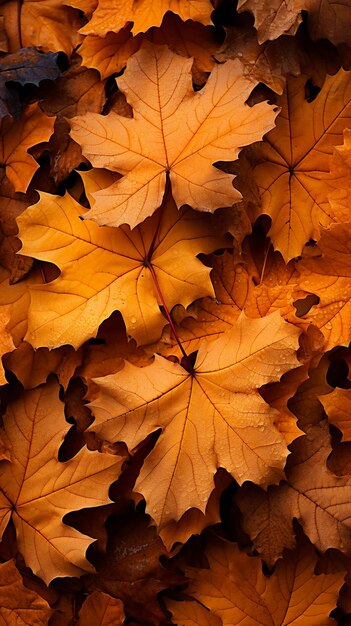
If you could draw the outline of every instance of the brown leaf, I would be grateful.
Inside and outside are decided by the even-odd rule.
[[[28,589],[24,586],[23,581],[13,561],[8,561],[0,565],[0,622],[5,626],[12,626],[23,624],[29,624],[37,626],[46,626],[49,618],[52,612],[47,602],[36,593]]]
[[[79,617],[77,622],[77,626],[123,626],[124,622],[124,616],[123,605],[121,601],[102,592],[94,591],[85,601],[79,613]]]
[[[155,528],[149,525],[148,517],[138,513],[134,513],[111,519],[108,527],[109,535],[106,552],[97,568],[98,574],[86,577],[90,589],[99,589],[123,601],[126,612],[140,620],[147,625],[157,625],[165,616],[156,598],[157,594],[163,589],[184,582],[184,578],[161,565],[159,558],[167,552],[161,540],[157,535]]]
[[[292,443],[292,453],[288,459],[286,470],[287,482],[280,485],[269,487],[266,494],[255,487],[245,485],[236,498],[244,517],[244,529],[252,537],[255,547],[270,565],[281,556],[283,548],[292,546],[293,540],[292,519],[295,518],[301,523],[306,534],[319,550],[324,551],[331,547],[348,553],[351,549],[351,518],[348,504],[351,497],[351,478],[334,475],[327,467],[326,460],[331,451],[329,433],[326,424],[310,428],[307,434]]]

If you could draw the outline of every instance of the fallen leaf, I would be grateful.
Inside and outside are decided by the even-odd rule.
[[[269,487],[266,494],[255,486],[246,486],[236,498],[244,517],[244,529],[252,537],[255,547],[267,562],[273,564],[281,555],[284,547],[291,547],[294,541],[292,519],[295,518],[299,521],[308,537],[321,552],[335,547],[343,552],[349,552],[351,548],[351,518],[348,504],[351,497],[351,477],[336,476],[327,468],[326,461],[331,451],[329,434],[327,425],[323,423],[319,426],[311,427],[307,434],[293,442],[291,454],[288,458],[286,470],[287,483]]]
[[[50,350],[44,347],[34,350],[30,344],[24,342],[19,345],[17,349],[5,357],[5,362],[6,368],[13,372],[26,389],[32,389],[46,382],[49,375],[55,373],[61,385],[66,389],[70,380],[81,361],[81,355],[70,346],[64,346],[55,350]]]
[[[85,601],[79,613],[79,617],[77,622],[77,626],[123,626],[124,622],[124,614],[123,605],[121,601],[102,592],[93,591]]]
[[[79,54],[82,58],[83,65],[97,69],[100,73],[102,78],[106,78],[114,73],[119,73],[126,64],[130,56],[137,52],[145,39],[159,45],[165,44],[174,52],[182,56],[195,58],[192,70],[195,82],[200,84],[205,81],[207,77],[206,72],[210,72],[214,66],[214,61],[212,56],[218,47],[214,32],[214,27],[201,24],[190,20],[183,22],[180,17],[171,12],[167,12],[159,28],[151,28],[145,35],[139,34],[134,37],[131,31],[131,25],[126,26],[117,33],[109,31],[104,38],[94,35],[89,35],[85,37],[79,49]]]
[[[349,390],[345,389],[337,388],[330,394],[321,397],[320,400],[322,404],[330,422],[339,428],[342,433],[342,441],[351,441],[351,420],[350,416],[351,410],[351,399]]]
[[[202,605],[194,601],[187,601],[179,602],[167,599],[166,605],[173,615],[173,619],[172,623],[177,624],[177,626],[222,626],[223,623],[221,619],[212,613]]]
[[[242,623],[248,626],[266,625],[283,626],[305,624],[309,626],[330,626],[329,614],[335,606],[339,590],[343,583],[344,572],[315,575],[314,570],[317,560],[313,547],[305,541],[293,552],[288,553],[279,561],[273,574],[268,578],[262,573],[261,560],[257,557],[249,557],[238,549],[237,545],[214,537],[209,540],[206,553],[209,564],[209,569],[190,568],[186,573],[192,578],[188,592],[221,619],[224,626]]]
[[[0,356],[3,357],[6,353],[10,352],[15,349],[15,346],[12,339],[11,335],[7,329],[7,325],[10,317],[10,306],[2,306],[0,309]],[[2,361],[0,361],[0,385],[6,384],[7,382]]]
[[[35,347],[45,346],[52,348],[68,343],[77,348],[86,340],[96,335],[99,324],[117,309],[122,313],[127,331],[139,343],[148,343],[158,339],[166,320],[158,307],[164,303],[160,297],[160,289],[170,309],[179,302],[186,306],[203,295],[213,293],[208,270],[195,256],[201,252],[207,253],[226,244],[228,240],[216,234],[211,216],[204,217],[188,208],[177,211],[170,196],[161,209],[145,223],[133,231],[126,224],[118,229],[100,227],[90,220],[78,219],[85,210],[67,194],[64,198],[42,193],[40,201],[25,211],[18,219],[23,246],[21,253],[52,262],[61,269],[61,275],[52,283],[31,287],[31,303],[26,340]]]
[[[48,603],[35,592],[25,587],[22,579],[13,561],[8,561],[0,565],[0,623],[4,626],[12,626],[24,624],[39,626],[46,626],[51,615],[52,611]]]
[[[58,397],[58,383],[52,382],[25,393],[23,397],[11,403],[4,418],[5,430],[13,451],[12,462],[2,461],[0,465],[0,484],[3,492],[1,498],[1,519],[5,524],[12,512],[12,520],[15,526],[19,548],[28,566],[47,583],[57,576],[77,576],[93,568],[85,558],[85,552],[92,540],[62,522],[62,517],[71,510],[108,503],[108,486],[119,476],[123,458],[82,449],[72,460],[61,464],[57,459],[58,448],[67,432],[67,426],[63,413],[63,404]]]
[[[53,132],[55,119],[44,114],[39,107],[37,103],[27,106],[16,120],[5,129],[0,146],[0,161],[5,170],[6,175],[9,180],[17,192],[26,192],[29,184],[34,174],[39,166],[33,157],[28,153],[28,149],[35,145],[48,140]]]
[[[109,31],[118,32],[125,27],[128,22],[133,22],[132,31],[135,34],[146,31],[153,26],[159,27],[165,14],[168,10],[180,16],[183,21],[191,20],[207,24],[211,23],[210,17],[213,10],[210,0],[190,0],[185,3],[178,0],[167,0],[167,2],[161,2],[158,0],[151,5],[145,0],[140,0],[137,5],[131,0],[116,0],[112,3],[105,0],[98,0],[97,5],[90,20],[87,25],[80,30],[81,33],[97,35],[101,37],[105,36]],[[84,6],[85,0],[80,0],[80,4]]]
[[[202,342],[194,367],[190,372],[156,355],[152,365],[140,369],[126,362],[124,368],[115,375],[94,379],[98,386],[89,405],[96,419],[90,429],[109,441],[124,441],[131,451],[151,433],[162,427],[163,431],[154,448],[145,461],[134,490],[144,495],[149,513],[161,528],[172,520],[178,520],[187,509],[195,507],[204,513],[213,485],[213,477],[218,467],[224,467],[240,483],[250,479],[264,486],[280,479],[287,452],[283,437],[273,426],[275,411],[267,406],[257,391],[262,384],[279,379],[284,372],[298,365],[295,352],[299,331],[282,320],[278,312],[258,320],[249,320],[242,316],[232,330],[213,342]],[[187,489],[183,490],[184,476],[189,476]]]
[[[21,104],[18,93],[12,89],[8,89],[8,83],[18,83],[23,86],[29,83],[39,86],[40,82],[44,80],[54,81],[61,73],[57,63],[57,54],[49,52],[45,53],[40,52],[32,47],[18,49],[15,53],[6,55],[0,62],[0,87],[2,91],[0,98],[0,119],[7,115],[18,115],[21,110]]]
[[[117,517],[112,517],[108,523],[109,537],[105,553],[96,566],[98,570],[98,574],[85,576],[89,589],[98,589],[122,600],[127,614],[136,617],[146,626],[156,626],[166,618],[157,598],[157,594],[162,590],[168,587],[185,582],[185,578],[160,564],[160,557],[166,554],[166,550],[154,527],[149,525],[149,518],[139,513],[130,513]]]
[[[344,43],[351,44],[350,33],[347,26],[351,18],[351,8],[348,2],[339,3],[334,0],[293,0],[287,3],[282,0],[267,1],[255,0],[238,0],[238,11],[248,10],[255,15],[255,27],[258,32],[260,43],[268,39],[275,39],[285,33],[293,36],[302,20],[302,11],[308,11],[307,25],[313,39],[328,39],[335,44]]]
[[[308,76],[304,76],[288,79],[284,95],[277,101],[283,108],[277,119],[276,128],[268,134],[264,142],[255,149],[253,158],[260,163],[255,167],[254,175],[262,196],[262,213],[269,215],[273,221],[269,234],[275,249],[280,251],[287,261],[300,255],[305,244],[311,239],[319,240],[320,234],[320,226],[328,226],[335,221],[335,216],[329,205],[328,196],[335,188],[335,183],[330,174],[330,158],[333,153],[333,147],[342,142],[344,129],[351,124],[351,91],[350,72],[340,70],[336,76],[329,76],[317,96],[311,103],[305,99],[305,86]]]
[[[319,303],[312,308],[304,318],[319,328],[323,334],[326,341],[324,349],[328,350],[337,345],[347,345],[351,339],[350,331],[351,315],[351,302],[350,277],[351,273],[350,254],[351,243],[350,239],[351,223],[331,225],[329,229],[323,229],[319,244],[320,256],[303,259],[298,267],[301,277],[299,283],[299,288],[307,293],[315,293],[319,299]]]
[[[173,197],[178,208],[187,203],[199,211],[214,211],[220,206],[229,206],[240,199],[240,193],[233,187],[230,176],[213,167],[215,161],[236,158],[242,146],[260,139],[273,126],[276,113],[275,108],[264,101],[251,108],[244,103],[255,85],[253,79],[242,76],[242,65],[238,59],[215,67],[205,87],[198,94],[192,91],[190,69],[193,61],[174,54],[168,48],[145,43],[142,49],[132,56],[122,77],[118,79],[118,86],[125,94],[134,111],[133,119],[125,118],[112,112],[105,116],[87,114],[71,120],[72,136],[82,147],[83,153],[95,167],[106,168],[125,175],[109,188],[94,193],[95,203],[88,216],[104,225],[117,226],[127,222],[132,228],[154,212],[161,205],[167,178],[171,183]]]
[[[1,7],[1,12],[4,18],[5,29],[9,40],[9,51],[14,52],[23,47],[35,47],[45,51],[59,52],[63,50],[69,57],[81,39],[78,30],[83,23],[78,11],[67,6],[60,0],[24,0],[21,5],[21,10],[18,14],[18,7],[17,2],[6,0]]]

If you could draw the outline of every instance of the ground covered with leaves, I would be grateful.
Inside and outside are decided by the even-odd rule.
[[[1,398],[0,465],[0,623],[6,626],[118,626],[124,624],[148,626],[351,626],[351,618],[351,134],[351,1],[313,0],[214,0],[4,0],[0,7],[0,374]]]

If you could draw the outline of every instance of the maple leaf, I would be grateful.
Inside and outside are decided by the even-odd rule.
[[[162,427],[163,432],[145,462],[134,489],[145,496],[149,512],[158,524],[163,526],[171,520],[178,519],[189,507],[195,507],[204,512],[213,484],[213,477],[218,467],[223,467],[234,476],[239,483],[249,479],[263,485],[280,479],[287,452],[283,438],[273,426],[275,412],[266,405],[256,390],[263,384],[278,379],[284,372],[298,365],[295,352],[299,330],[285,323],[277,313],[258,320],[249,320],[242,316],[232,330],[213,342],[202,342],[193,371],[189,373],[181,367],[156,355],[153,365],[140,369],[126,362],[123,370],[114,375],[93,379],[100,389],[89,405],[97,421],[90,428],[109,441],[125,441],[131,451],[151,433]],[[185,476],[191,476],[187,490],[182,489]]]
[[[10,306],[2,306],[0,309],[0,330],[1,334],[0,345],[0,353],[1,357],[8,352],[11,352],[15,347],[11,336],[6,327],[8,323],[10,315]],[[2,363],[0,363],[0,385],[3,385],[7,383],[4,370]]]
[[[18,83],[23,86],[29,83],[39,86],[39,83],[44,80],[55,80],[61,73],[57,63],[57,54],[49,53],[44,54],[33,48],[28,47],[19,50],[12,54],[9,54],[0,61],[0,85],[2,92],[0,99],[0,119],[6,115],[17,115],[21,109],[21,105],[18,92],[8,88],[8,83]]]
[[[11,515],[17,533],[19,548],[25,559],[27,565],[47,582],[58,576],[81,575],[84,570],[93,569],[83,556],[92,540],[62,522],[62,517],[71,510],[88,506],[98,506],[108,502],[108,487],[119,475],[123,458],[82,449],[74,458],[63,464],[57,460],[58,447],[67,431],[67,424],[64,419],[62,402],[58,398],[58,384],[52,381],[46,385],[25,393],[25,395],[10,405],[4,418],[5,430],[12,447],[12,462],[1,461],[0,468],[1,504],[0,513],[2,529],[7,523]]]
[[[240,148],[261,138],[273,125],[276,114],[275,108],[264,101],[251,108],[245,102],[256,83],[253,79],[242,76],[242,65],[238,59],[215,67],[205,87],[198,93],[193,93],[190,71],[192,60],[175,55],[166,46],[145,45],[129,59],[126,70],[117,83],[133,107],[134,119],[125,118],[112,112],[105,116],[87,114],[71,120],[72,136],[82,147],[83,154],[97,167],[103,167],[124,174],[123,178],[107,188],[94,194],[95,203],[88,216],[104,225],[117,226],[125,222],[133,227],[150,215],[161,205],[168,176],[177,207],[187,204],[200,211],[214,211],[220,206],[229,206],[240,199],[240,193],[233,187],[230,176],[211,165],[216,161],[237,158]]]
[[[220,618],[212,613],[202,605],[194,601],[185,601],[181,602],[167,599],[166,604],[167,607],[171,612],[173,616],[173,622],[179,626],[222,626],[223,622]]]
[[[32,624],[36,626],[46,626],[51,615],[52,611],[46,601],[35,592],[24,586],[23,581],[13,561],[8,561],[0,565],[0,623],[4,626],[9,626],[17,624]]]
[[[293,36],[302,20],[302,10],[308,11],[308,27],[312,37],[316,39],[327,38],[335,44],[342,43],[351,43],[348,25],[351,18],[351,8],[348,2],[337,2],[333,0],[292,0],[287,3],[283,0],[248,0],[238,0],[238,11],[250,11],[255,17],[255,26],[258,32],[260,43],[268,39],[275,39],[285,33]]]
[[[37,144],[48,140],[53,131],[55,119],[49,117],[42,112],[37,103],[29,105],[13,123],[9,125],[3,134],[0,150],[0,161],[5,170],[6,176],[13,185],[15,191],[25,192],[35,172],[39,166],[34,159],[28,152],[29,148]]]
[[[66,343],[78,347],[87,339],[96,335],[99,324],[117,309],[122,313],[128,332],[141,344],[158,339],[166,322],[158,306],[164,304],[159,293],[164,294],[169,308],[180,302],[186,307],[199,296],[213,293],[208,270],[196,257],[197,253],[211,251],[228,242],[225,238],[217,236],[210,216],[204,219],[189,208],[177,211],[170,196],[163,208],[144,224],[133,231],[126,225],[116,229],[100,227],[92,221],[78,219],[84,209],[67,194],[64,198],[42,194],[40,202],[26,210],[18,220],[23,247],[21,253],[55,263],[62,271],[61,275],[50,284],[31,286],[31,303],[26,340],[36,347],[45,346],[53,348]]]
[[[50,350],[44,347],[34,350],[30,344],[23,342],[15,350],[6,356],[4,361],[6,368],[13,372],[26,389],[32,389],[46,382],[47,378],[51,373],[55,373],[61,385],[66,389],[70,380],[73,376],[76,368],[81,362],[81,354],[77,352],[70,346],[64,346],[55,350]]]
[[[166,554],[166,550],[154,527],[150,525],[148,516],[138,513],[131,514],[127,513],[114,517],[107,523],[109,534],[105,553],[97,566],[98,574],[86,575],[84,579],[89,590],[100,590],[122,600],[126,613],[139,618],[144,625],[157,626],[164,621],[165,616],[156,595],[165,588],[179,584],[185,584],[184,576],[165,567],[160,562],[160,557]]]
[[[82,58],[83,65],[97,69],[103,78],[107,78],[111,74],[122,70],[131,55],[137,52],[145,39],[159,45],[166,44],[173,52],[186,57],[194,57],[192,71],[195,82],[199,84],[204,83],[207,77],[206,73],[213,69],[214,61],[212,56],[218,47],[215,36],[214,27],[208,26],[189,20],[185,23],[174,13],[169,12],[165,16],[159,29],[152,27],[146,34],[139,34],[133,37],[130,24],[122,29],[118,33],[108,32],[105,37],[90,35],[85,37],[79,49],[79,54]]]
[[[342,441],[351,441],[351,429],[350,414],[351,400],[349,390],[345,389],[336,388],[332,393],[319,398],[322,404],[330,422],[339,428],[342,433]]]
[[[273,564],[281,555],[285,547],[291,547],[295,544],[291,519],[295,518],[301,523],[306,534],[319,550],[324,551],[332,547],[348,552],[351,546],[351,519],[348,502],[351,496],[351,481],[349,476],[345,477],[336,476],[327,468],[326,461],[331,451],[330,438],[326,423],[319,426],[310,427],[308,434],[297,439],[292,445],[292,453],[288,458],[286,470],[287,483],[269,487],[266,494],[256,486],[250,485],[245,486],[237,497],[237,502],[244,515],[244,529],[252,537],[255,547],[269,564]]]
[[[4,18],[5,29],[10,43],[10,50],[16,50],[22,47],[36,47],[42,50],[55,52],[64,51],[69,57],[81,38],[77,29],[83,24],[78,11],[69,7],[61,0],[24,0],[19,15],[17,4],[7,0],[1,5],[1,13]]]
[[[174,315],[177,325],[177,333],[185,350],[190,353],[198,349],[203,338],[214,339],[231,328],[243,309],[246,315],[253,318],[263,317],[277,310],[286,320],[302,328],[306,323],[301,323],[294,314],[295,310],[292,303],[292,294],[296,288],[297,274],[293,265],[287,268],[279,253],[267,255],[266,272],[263,280],[256,284],[257,272],[250,250],[245,249],[240,256],[226,252],[221,255],[213,255],[209,260],[212,266],[211,277],[215,292],[215,299],[207,297],[195,302],[189,309],[179,316]],[[173,336],[169,335],[169,326],[158,343],[152,347],[153,351],[160,353],[165,356],[172,354],[180,354]],[[258,276],[263,272],[259,271]]]
[[[333,152],[333,147],[342,142],[344,128],[351,124],[351,92],[350,73],[340,70],[336,76],[329,76],[316,98],[310,103],[305,98],[306,75],[288,79],[285,94],[277,101],[283,108],[277,119],[276,128],[268,134],[264,141],[255,151],[254,159],[260,163],[255,167],[254,175],[262,196],[262,213],[268,214],[272,219],[272,224],[269,234],[275,249],[280,250],[286,261],[301,254],[303,246],[311,239],[319,239],[320,225],[329,226],[336,218],[329,205],[328,196],[335,188],[335,182],[330,174],[330,157]]]
[[[299,283],[300,289],[308,293],[315,293],[319,299],[319,303],[314,306],[304,318],[317,326],[324,335],[326,342],[324,348],[328,350],[338,344],[347,345],[351,338],[350,331],[351,307],[350,274],[351,270],[350,259],[350,243],[351,223],[335,224],[328,229],[323,230],[319,245],[321,256],[304,259],[298,266],[301,276]]]
[[[188,592],[210,610],[213,614],[221,619],[224,626],[242,623],[248,626],[266,625],[283,626],[303,624],[310,626],[328,626],[332,623],[329,619],[329,613],[334,608],[338,592],[343,583],[344,572],[314,575],[314,570],[317,560],[313,547],[305,541],[300,544],[297,550],[286,554],[285,558],[279,561],[273,574],[267,578],[262,572],[260,558],[248,556],[239,550],[238,545],[211,536],[205,553],[209,563],[209,569],[190,568],[186,573],[192,578]]]
[[[124,622],[124,615],[123,606],[121,601],[102,592],[94,591],[85,601],[79,613],[79,618],[77,622],[77,626],[123,626]]]
[[[114,0],[112,3],[107,0],[98,0],[97,5],[90,20],[87,25],[79,31],[84,34],[92,34],[102,37],[110,31],[117,32],[121,30],[129,22],[133,22],[132,31],[135,34],[146,31],[153,26],[159,27],[166,12],[171,11],[180,16],[183,21],[188,20],[198,21],[204,24],[211,24],[210,18],[213,8],[210,0],[189,0],[185,2],[182,0],[169,0],[165,1],[157,0],[151,4],[146,0],[140,0],[138,3],[133,0]],[[79,0],[79,6],[84,11],[85,0]],[[74,5],[78,7],[77,0]]]

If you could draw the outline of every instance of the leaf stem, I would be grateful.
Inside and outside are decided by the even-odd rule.
[[[190,360],[181,343],[176,331],[174,324],[167,306],[162,293],[155,271],[152,265],[147,258],[144,263],[149,270],[153,279],[157,292],[165,312],[168,321],[170,325],[171,329],[187,365],[187,371],[191,372],[193,368]]]

